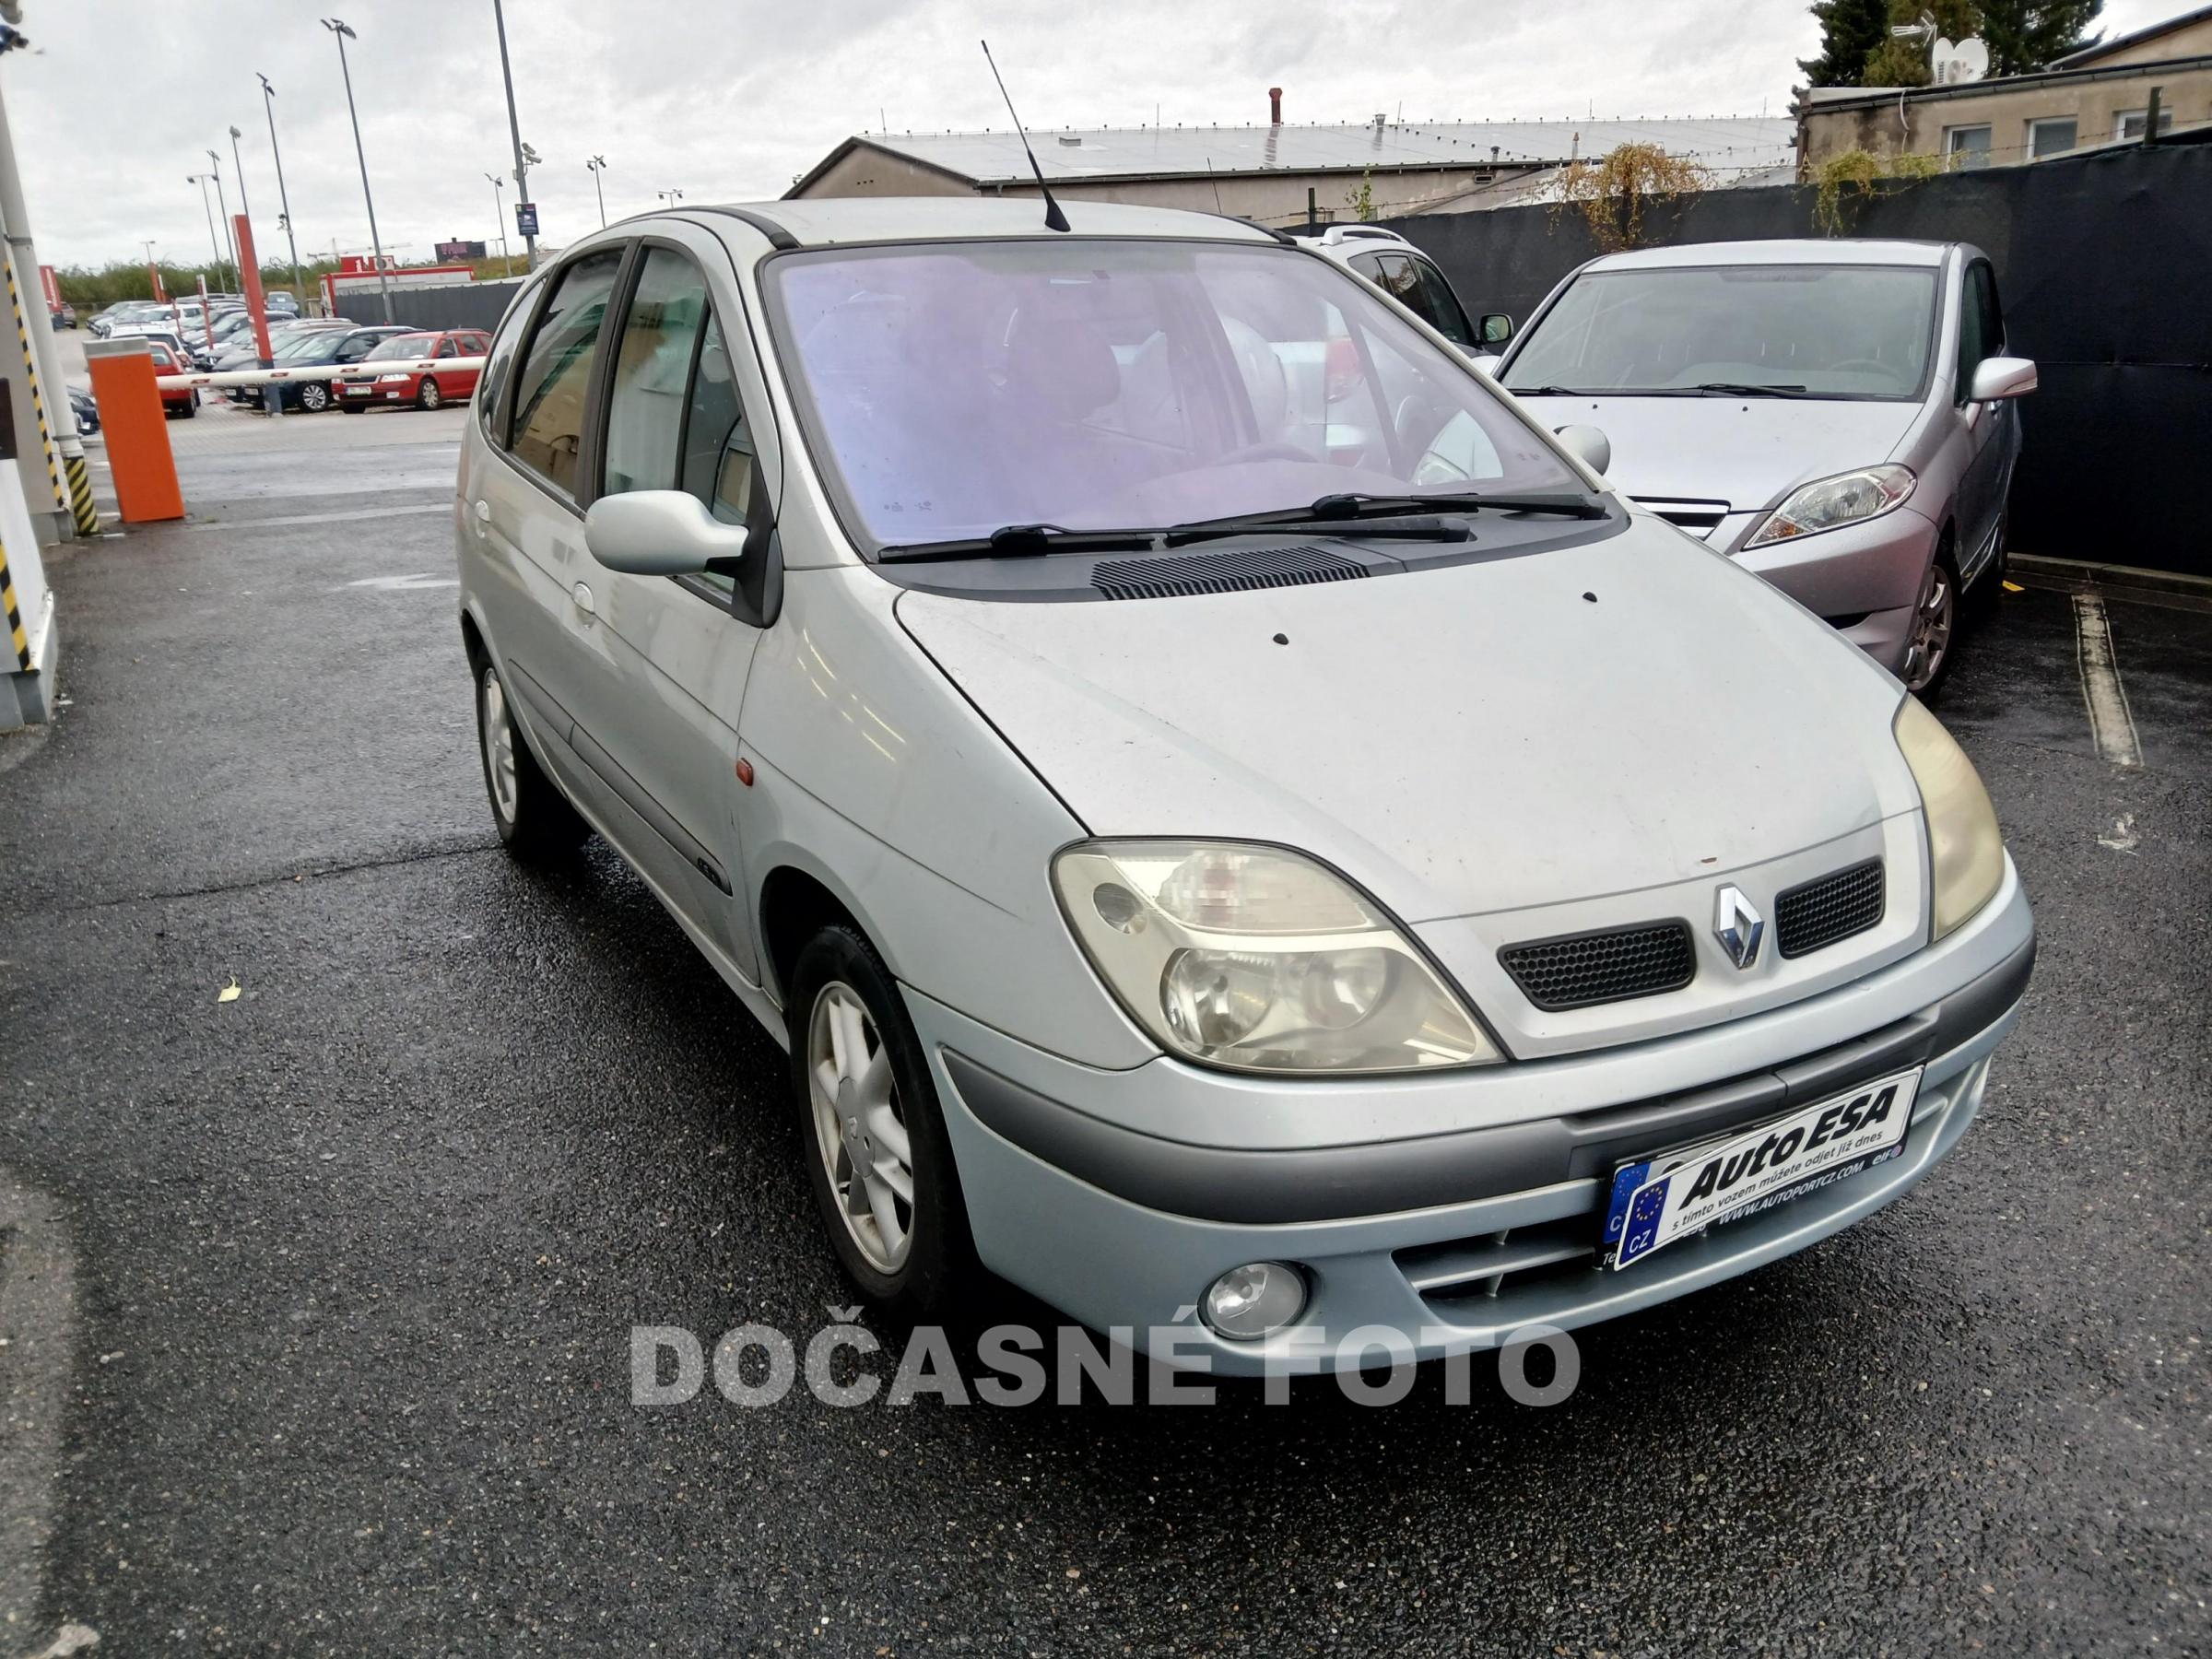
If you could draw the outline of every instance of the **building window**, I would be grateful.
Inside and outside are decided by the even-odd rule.
[[[1992,128],[1987,124],[1945,128],[1945,151],[1950,167],[1955,170],[1974,170],[1987,167],[1990,162]]]
[[[2064,153],[2075,148],[2077,139],[2077,123],[2074,117],[2030,120],[2028,124],[2030,154],[2037,159]]]
[[[2144,137],[2148,115],[2147,108],[2131,111],[2121,112],[2116,118],[2115,136],[2122,141],[2140,140]],[[2169,107],[2160,110],[2158,130],[2160,135],[2170,131],[2172,124],[2172,112]]]

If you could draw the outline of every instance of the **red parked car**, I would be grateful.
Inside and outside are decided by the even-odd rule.
[[[380,405],[410,404],[430,410],[453,401],[465,401],[475,393],[480,371],[474,367],[422,371],[395,370],[379,374],[375,379],[344,382],[340,388],[339,406],[351,413]],[[408,361],[416,359],[481,359],[488,349],[488,335],[481,331],[465,329],[440,332],[429,331],[395,335],[379,345],[361,362],[364,369],[382,361]]]
[[[200,397],[197,388],[163,389],[159,393],[166,417],[190,418],[195,415]],[[193,372],[192,365],[180,359],[168,345],[159,340],[147,342],[157,377]]]

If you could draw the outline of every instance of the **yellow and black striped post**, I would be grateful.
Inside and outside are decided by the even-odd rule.
[[[68,503],[76,530],[84,535],[97,534],[99,526],[81,458],[73,456],[74,469],[68,485],[65,487],[59,452],[52,431],[38,375],[36,352],[31,341],[11,257],[0,247],[0,268],[5,268],[6,284],[20,348],[24,356],[29,389],[37,422],[51,488],[56,501]]]
[[[4,543],[0,543],[0,607],[4,607],[15,664],[14,671],[30,672],[32,665],[26,628],[22,620],[12,576],[8,565]]]

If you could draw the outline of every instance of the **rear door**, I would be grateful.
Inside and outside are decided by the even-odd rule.
[[[717,574],[674,579],[629,575],[598,568],[590,578],[596,602],[588,672],[575,707],[579,748],[622,797],[634,835],[633,857],[745,975],[759,976],[744,898],[735,888],[740,862],[733,805],[740,710],[759,631],[734,613],[732,579]],[[755,484],[753,425],[745,409],[765,407],[758,369],[744,346],[735,285],[726,250],[704,230],[675,224],[642,241],[626,277],[607,341],[597,441],[597,494],[650,489],[685,490],[726,524],[744,524]]]
[[[609,800],[571,748],[576,686],[585,677],[576,616],[593,598],[589,583],[599,569],[584,549],[579,491],[589,382],[626,247],[619,244],[584,252],[546,278],[519,324],[512,347],[503,338],[492,370],[501,382],[477,407],[489,453],[470,477],[462,510],[484,564],[480,593],[511,701],[519,707],[539,755],[602,820]]]

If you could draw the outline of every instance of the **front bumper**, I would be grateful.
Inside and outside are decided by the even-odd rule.
[[[1594,1055],[1515,1065],[1441,1080],[1462,1097],[1461,1126],[1438,1133],[1430,1077],[1343,1085],[1231,1078],[1163,1059],[1128,1072],[1103,1072],[1051,1057],[909,990],[907,996],[939,1090],[979,1253],[986,1265],[1093,1328],[1182,1364],[1203,1355],[1217,1372],[1252,1374],[1318,1352],[1361,1326],[1387,1326],[1419,1359],[1494,1345],[1531,1324],[1570,1329],[1652,1305],[1742,1273],[1824,1238],[1903,1193],[1955,1145],[1980,1106],[1991,1053],[2017,1018],[2035,952],[2028,903],[2009,865],[2000,895],[1959,934],[1850,986],[1724,1027]],[[1610,1169],[1618,1159],[1759,1122],[1914,1063],[1925,1067],[1903,1156],[1750,1219],[1722,1227],[1618,1274],[1594,1265]],[[1192,1318],[1191,1309],[1218,1273],[1253,1260],[1292,1261],[1306,1271],[1312,1293],[1297,1325],[1261,1343],[1226,1341]],[[1311,1101],[1314,1090],[1341,1090],[1344,1117],[1364,1138],[1324,1144],[1204,1145],[1206,1090]],[[1175,1101],[1183,1133],[1165,1135],[1152,1110],[1162,1098]]]
[[[1939,527],[1908,504],[1869,521],[1732,554],[1733,559],[1838,628],[1839,632],[1894,674],[1902,670],[1914,611],[1936,544]],[[1750,514],[1736,534],[1747,536],[1766,514]]]

